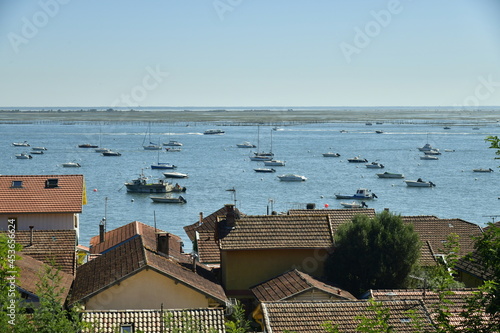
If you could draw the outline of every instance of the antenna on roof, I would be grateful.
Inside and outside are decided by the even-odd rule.
[[[232,192],[234,205],[236,208],[236,201],[237,203],[236,194],[236,190],[234,187],[230,189],[225,190],[231,192]]]
[[[157,234],[157,229],[156,220],[156,216],[155,211],[153,211],[154,217],[154,224],[155,234]]]
[[[500,215],[486,215],[482,217],[488,217],[492,219],[492,223],[495,223],[495,218],[500,217]]]

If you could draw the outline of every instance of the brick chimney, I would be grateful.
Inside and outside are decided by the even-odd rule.
[[[236,220],[237,218],[236,213],[234,209],[234,204],[227,204],[225,205],[226,211],[226,226],[231,228],[236,226]]]
[[[168,257],[169,255],[170,237],[171,237],[169,233],[158,233],[157,236],[157,252]]]

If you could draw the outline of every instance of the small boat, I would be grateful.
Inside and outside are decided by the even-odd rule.
[[[162,150],[162,147],[159,145],[152,142],[151,141],[149,145],[143,145],[143,149],[146,150]]]
[[[178,172],[166,172],[162,174],[167,178],[187,178],[188,176],[187,174]]]
[[[423,155],[425,156],[420,156],[420,159],[423,160],[436,160],[440,159],[436,156],[432,155]]]
[[[446,126],[444,127],[442,128],[446,130],[452,129],[448,126]]]
[[[183,197],[182,196],[176,197],[169,196],[166,196],[162,197],[150,197],[150,198],[153,202],[160,203],[179,203],[184,204],[182,203],[187,203],[187,200]]]
[[[444,149],[445,152],[455,152],[455,150],[453,149]]]
[[[434,183],[430,182],[424,181],[420,178],[417,180],[405,180],[406,185],[409,187],[434,187],[435,185]]]
[[[366,208],[368,207],[364,201],[358,202],[353,201],[353,202],[350,203],[344,202],[339,203],[344,207],[347,208]]]
[[[225,133],[223,130],[217,129],[211,129],[207,130],[202,134],[207,135],[221,135]]]
[[[340,133],[348,133],[348,131],[343,129],[344,130],[340,130]]]
[[[363,188],[359,188],[354,195],[347,195],[335,194],[336,198],[339,199],[354,199],[358,200],[369,199],[377,198],[377,196],[368,189]]]
[[[169,142],[165,143],[163,143],[163,146],[183,146],[183,144],[179,142],[174,140],[170,140]]]
[[[338,153],[329,152],[321,154],[324,156],[322,157],[340,157],[340,154]]]
[[[254,145],[247,141],[244,142],[236,145],[238,148],[256,148],[256,145]]]
[[[26,141],[22,142],[13,142],[12,145],[15,146],[28,147],[31,145]]]
[[[384,165],[380,163],[376,162],[374,162],[364,165],[368,168],[384,168]]]
[[[395,173],[386,172],[382,173],[376,174],[379,178],[404,178],[404,175],[400,173]]]
[[[32,147],[31,149],[34,151],[45,151],[48,149],[44,147]]]
[[[379,134],[383,134],[384,132],[381,130],[376,130],[375,133]]]
[[[473,127],[472,130],[478,130],[481,128],[477,127]]]
[[[39,155],[44,154],[44,151],[38,150],[33,150],[35,151],[31,151],[30,154],[35,154]]]
[[[249,157],[251,161],[269,161],[273,159],[273,157],[272,156],[262,155],[254,155]]]
[[[80,148],[98,148],[98,145],[88,144],[90,143],[84,143],[86,144],[81,144],[77,146]]]
[[[183,150],[180,148],[174,148],[166,147],[165,150],[167,152],[179,152]]]
[[[254,170],[255,172],[264,173],[272,173],[276,172],[276,170],[272,168],[255,168]]]
[[[425,152],[426,151],[430,151],[432,150],[439,151],[439,149],[434,148],[428,143],[427,142],[424,146],[420,147],[418,147],[418,150],[421,151]]]
[[[17,159],[31,159],[32,157],[32,156],[26,153],[20,153],[22,154],[17,154],[15,155]]]
[[[424,151],[424,154],[427,155],[441,155],[441,152],[438,150],[430,150],[428,151]]]
[[[379,125],[383,124],[383,122],[376,122],[377,125]]]
[[[371,126],[373,124],[370,122],[366,122],[365,125]]]
[[[111,150],[107,148],[96,148],[94,151],[97,153],[101,153],[108,152]]]
[[[177,166],[169,163],[157,162],[159,163],[151,165],[151,169],[173,169],[177,168]]]
[[[78,163],[74,162],[69,162],[65,163],[62,163],[62,166],[65,167],[80,167],[82,166]]]
[[[482,172],[484,173],[489,172],[493,172],[494,170],[490,168],[488,169],[484,169],[480,168],[478,169],[473,169],[473,172]]]
[[[353,163],[367,163],[368,161],[367,159],[361,158],[358,156],[357,156],[353,158],[347,158],[348,162]]]
[[[169,182],[161,180],[161,179],[156,182],[149,182],[149,178],[142,173],[141,173],[138,178],[132,180],[132,181],[124,183],[128,192],[141,193],[165,193],[173,191],[173,186]]]
[[[273,160],[265,161],[264,160],[264,165],[267,166],[285,166],[286,161],[277,160],[271,159]]]
[[[304,181],[308,179],[304,176],[299,175],[295,174],[286,174],[278,176],[277,176],[280,180],[281,181]]]
[[[101,154],[101,155],[106,156],[121,156],[121,153],[112,151],[110,150],[107,151],[102,153]]]

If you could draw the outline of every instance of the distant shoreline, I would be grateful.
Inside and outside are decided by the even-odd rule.
[[[214,122],[257,123],[278,123],[296,122],[300,123],[313,122],[356,122],[389,121],[400,121],[419,120],[439,123],[468,122],[500,122],[500,110],[492,110],[463,111],[449,110],[419,110],[405,109],[385,110],[364,108],[352,110],[290,110],[286,111],[254,110],[243,111],[221,110],[193,111],[189,110],[179,111],[6,111],[0,111],[0,122],[66,121],[141,122]]]

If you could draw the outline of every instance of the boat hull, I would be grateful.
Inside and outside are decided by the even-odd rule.
[[[150,197],[150,198],[153,202],[160,203],[177,203],[182,204],[187,203],[187,200],[181,196],[177,197],[179,198],[167,197]]]
[[[404,176],[403,174],[391,173],[381,173],[376,175],[380,178],[392,178],[390,179],[404,178]]]

